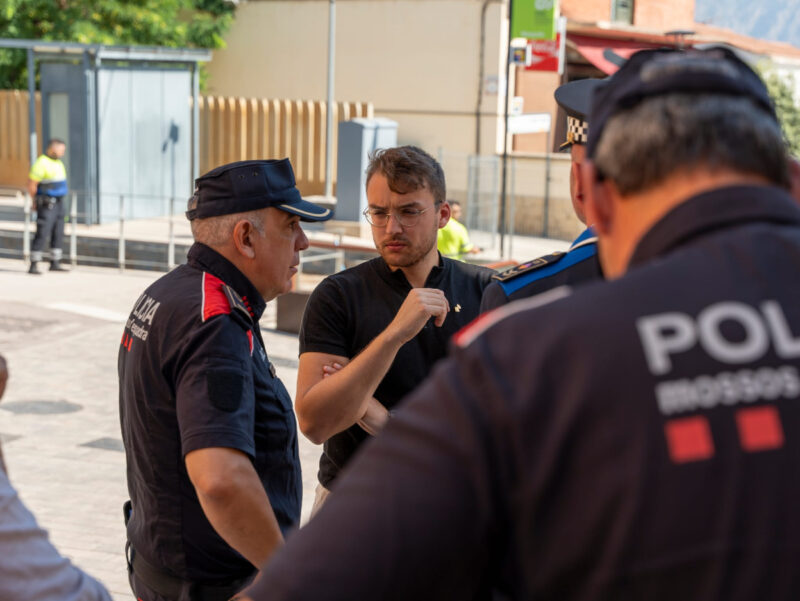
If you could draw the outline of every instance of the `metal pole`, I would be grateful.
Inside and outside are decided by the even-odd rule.
[[[510,99],[511,75],[511,31],[513,8],[513,0],[509,0],[508,5],[508,29],[507,50],[506,73],[505,99],[504,120],[504,134],[503,138],[504,144],[502,160],[500,211],[500,250],[501,258],[505,257],[504,250],[505,235],[506,203],[507,168],[509,135],[508,130]]]
[[[18,200],[21,200],[23,204],[24,219],[23,232],[23,261],[28,262],[30,255],[30,238],[31,206],[31,199],[28,193],[23,194],[18,190],[16,194]]]
[[[35,67],[33,50],[30,47],[27,51],[28,90],[29,94],[29,140],[30,146],[29,151],[30,163],[32,166],[37,157],[36,111],[35,88]]]
[[[175,248],[174,225],[175,199],[171,196],[170,201],[168,247],[168,270],[172,270],[175,266]]]
[[[335,56],[335,26],[336,4],[335,0],[329,0],[329,20],[328,43],[327,91],[327,108],[325,164],[326,164],[325,179],[325,196],[330,199],[333,195],[332,166],[333,124],[333,115],[335,108],[334,102]]]
[[[544,218],[543,231],[543,237],[548,237],[549,225],[549,189],[551,165],[550,156],[550,129],[548,129],[546,133],[545,165],[545,176],[544,199],[544,203],[543,214]]]
[[[71,195],[70,214],[71,231],[70,236],[70,262],[74,268],[77,264],[77,213],[78,215],[77,206],[77,194],[74,190]]]
[[[510,196],[511,200],[510,205],[510,213],[509,217],[510,227],[508,245],[508,255],[510,259],[513,255],[513,242],[515,231],[515,212],[516,200],[515,189],[516,175],[517,159],[512,157],[511,162],[511,185]]]
[[[125,211],[125,200],[124,195],[120,195],[119,214],[119,221],[120,229],[119,233],[118,256],[118,262],[121,273],[124,273],[125,267],[125,235],[124,231]]]
[[[99,113],[98,109],[99,105],[99,69],[101,62],[99,58],[95,54],[93,65],[93,73],[92,90],[93,94],[92,103],[92,117],[91,121],[92,127],[91,133],[93,138],[92,149],[92,155],[93,194],[96,200],[91,203],[92,211],[91,213],[92,219],[90,223],[100,223],[101,217],[100,212],[102,203],[100,174],[100,134]]]
[[[89,207],[93,204],[93,185],[92,181],[93,169],[93,158],[95,153],[93,147],[94,138],[93,135],[93,101],[94,97],[93,86],[93,74],[91,61],[88,52],[84,51],[82,55],[82,61],[84,73],[84,81],[86,97],[85,114],[85,128],[84,132],[86,144],[84,177],[85,181],[83,188],[85,190],[84,195],[84,212],[86,223],[92,223]]]
[[[338,253],[336,257],[335,264],[335,272],[339,272],[345,270],[345,252],[343,248],[339,248]],[[336,235],[335,244],[337,247],[341,247],[343,239],[342,233],[337,233]]]
[[[193,63],[192,74],[192,91],[193,97],[192,120],[192,179],[189,183],[189,189],[194,190],[194,180],[199,177],[199,82],[198,67],[197,63]]]

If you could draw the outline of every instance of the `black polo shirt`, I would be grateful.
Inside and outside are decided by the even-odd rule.
[[[356,458],[319,514],[268,565],[251,593],[255,601],[293,599],[471,599],[491,587],[501,599],[622,600],[795,599],[800,588],[800,397],[800,210],[788,194],[773,187],[727,187],[690,199],[667,214],[640,240],[625,278],[586,285],[574,293],[551,291],[549,305],[541,297],[514,303],[493,312],[456,337],[457,348],[409,398],[384,431]]]
[[[380,256],[358,266],[330,276],[320,283],[309,298],[300,330],[300,353],[319,352],[352,358],[370,343],[393,320],[412,287],[401,270],[392,271]],[[388,408],[392,408],[427,376],[435,362],[446,355],[448,342],[452,335],[475,318],[478,314],[482,293],[493,273],[491,269],[441,257],[440,264],[432,269],[425,283],[425,287],[442,289],[452,308],[442,327],[436,327],[431,319],[416,337],[401,347],[392,365],[376,390],[374,397]],[[319,479],[324,486],[328,486],[368,434],[360,426],[355,425],[326,441],[320,463]]]
[[[134,507],[127,534],[134,547],[150,564],[184,580],[209,584],[229,582],[249,575],[255,568],[217,534],[203,513],[183,460],[190,451],[212,447],[236,448],[250,457],[268,496],[281,530],[285,533],[299,522],[302,488],[295,419],[290,398],[265,353],[258,322],[266,305],[263,299],[247,278],[229,261],[210,248],[196,242],[189,251],[188,261],[152,284],[138,300],[124,330],[118,359],[120,416],[127,461],[128,490]]]

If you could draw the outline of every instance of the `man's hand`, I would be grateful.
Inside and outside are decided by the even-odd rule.
[[[374,397],[368,401],[365,412],[356,423],[369,434],[373,436],[377,435],[387,423],[389,418],[389,410]],[[337,362],[334,362],[323,365],[323,378],[327,378],[341,370],[343,365]]]
[[[300,354],[295,408],[301,432],[313,443],[320,444],[335,434],[343,431],[361,420],[367,413],[375,391],[392,364],[400,348],[420,331],[432,316],[437,327],[443,324],[450,308],[444,293],[437,289],[418,288],[410,291],[391,323],[364,349],[353,358],[317,352],[308,352]],[[370,411],[367,428],[382,427],[382,418],[373,419]]]
[[[389,412],[383,404],[373,397],[368,403],[365,412],[357,422],[358,425],[369,434],[373,436],[377,435],[385,426],[388,422],[389,418]]]
[[[387,330],[391,330],[404,343],[415,337],[431,317],[435,318],[434,324],[438,327],[442,326],[450,309],[449,304],[442,290],[426,288],[415,288],[410,291]]]

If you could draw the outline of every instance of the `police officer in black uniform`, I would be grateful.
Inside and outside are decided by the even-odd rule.
[[[343,473],[328,504],[268,565],[249,593],[252,599],[466,599],[485,598],[583,600],[709,600],[795,599],[799,588],[800,515],[800,322],[800,209],[788,193],[793,177],[780,127],[765,86],[748,66],[725,50],[677,52],[656,50],[637,53],[602,88],[593,102],[586,166],[587,213],[599,236],[600,259],[608,281],[585,284],[572,293],[565,287],[489,312],[457,336],[455,352],[404,403],[384,431]]]
[[[298,221],[318,221],[330,218],[331,211],[302,200],[288,159],[264,161],[245,161],[222,166],[199,178],[187,212],[195,242],[188,254],[188,261],[150,286],[137,301],[123,332],[118,360],[120,413],[131,505],[126,508],[130,581],[136,597],[143,601],[226,601],[241,589],[299,521],[302,489],[295,418],[291,400],[266,352],[258,324],[267,301],[288,290],[300,258],[298,253],[309,245]]]
[[[597,238],[592,228],[588,227],[574,240],[567,252],[556,252],[521,264],[501,274],[494,276],[495,281],[485,289],[481,304],[481,313],[506,304],[511,301],[530,297],[562,285],[572,285],[601,278],[602,274],[597,255]],[[583,186],[579,176],[581,165],[584,161],[588,136],[588,117],[590,102],[593,92],[604,80],[584,79],[567,83],[557,88],[554,94],[556,101],[567,113],[567,139],[561,146],[562,151],[569,150],[571,156],[570,191],[574,212],[581,222],[586,223]]]

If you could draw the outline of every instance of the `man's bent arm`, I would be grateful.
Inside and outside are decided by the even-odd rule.
[[[316,444],[320,444],[335,434],[344,430],[356,423],[366,412],[368,404],[379,384],[391,366],[403,342],[384,331],[375,338],[361,353],[348,363],[346,358],[328,354],[311,352],[301,354],[299,360],[296,406],[299,426],[304,435]],[[322,366],[332,362],[342,363],[343,368],[335,374],[323,379]]]
[[[283,542],[283,537],[263,486],[249,458],[237,449],[214,447],[193,451],[187,454],[185,460],[188,474],[197,492],[200,503],[207,518],[218,534],[231,546],[255,566],[261,566]]]
[[[431,317],[435,318],[434,324],[439,327],[444,323],[449,309],[449,304],[442,291],[437,289],[417,288],[410,291],[391,323],[360,353],[338,372],[323,378],[323,368],[325,364],[347,361],[344,357],[323,353],[303,353],[300,357],[297,389],[296,408],[300,429],[312,442],[319,444],[356,423],[365,413],[368,402],[392,364],[400,347],[417,334]]]

